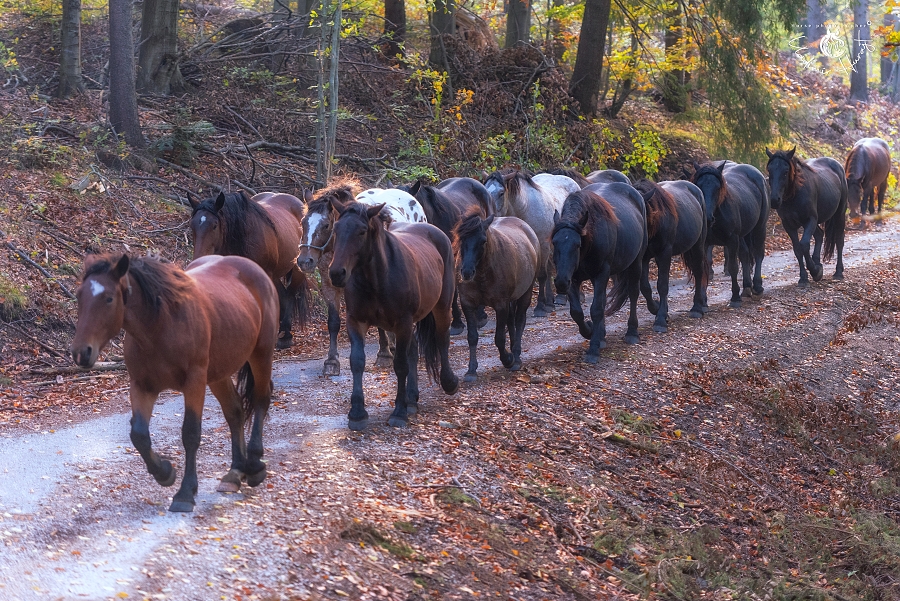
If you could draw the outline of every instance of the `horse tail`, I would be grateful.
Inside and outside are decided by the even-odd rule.
[[[621,273],[613,276],[613,285],[607,297],[607,305],[604,313],[608,316],[613,314],[619,310],[629,298],[629,293],[628,278],[626,273]]]
[[[242,366],[237,375],[237,390],[242,402],[244,424],[250,421],[255,407],[254,397],[255,389],[255,381],[249,361]]]
[[[842,197],[837,209],[832,217],[825,222],[825,231],[823,255],[823,261],[828,261],[832,259],[838,239],[843,237],[846,224],[846,214],[848,203],[848,195],[845,189],[842,193]]]
[[[440,357],[437,337],[436,322],[433,313],[429,313],[426,317],[419,321],[416,325],[416,335],[418,346],[420,356],[424,357],[426,369],[434,382],[440,381],[439,373],[440,363]]]
[[[294,306],[294,313],[293,317],[297,320],[301,328],[305,328],[309,321],[310,308],[311,304],[311,288],[306,274],[300,269],[295,267],[291,273],[291,287],[295,288],[294,295],[295,299]]]

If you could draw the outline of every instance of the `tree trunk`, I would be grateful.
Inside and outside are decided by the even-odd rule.
[[[406,38],[406,27],[407,29],[405,6],[405,0],[385,0],[385,19],[384,34],[388,40],[387,45],[386,54],[391,58],[404,55],[403,44]]]
[[[547,30],[547,35],[555,65],[561,65],[565,51],[565,43],[563,39],[561,24],[559,18],[554,16],[549,19]],[[548,7],[551,11],[561,9],[564,5],[564,0],[548,0]]]
[[[511,48],[520,42],[529,43],[530,39],[531,17],[531,11],[530,0],[509,0],[507,18],[505,48]]]
[[[455,13],[456,9],[455,0],[434,0],[434,7],[430,15],[431,49],[430,47],[429,62],[436,68],[449,72],[449,58],[446,54],[445,44],[442,35],[455,35]]]
[[[807,0],[807,13],[804,34],[806,39],[801,43],[808,45],[818,40],[827,33],[825,25],[826,17],[824,0]]]
[[[76,93],[81,93],[84,89],[81,67],[81,41],[80,34],[81,8],[81,0],[62,0],[61,43],[61,53],[59,71],[60,80],[56,95],[60,98],[66,98]]]
[[[850,58],[853,69],[851,73],[850,101],[863,102],[868,101],[867,76],[867,55],[871,46],[870,31],[867,19],[868,11],[868,0],[856,0],[854,7],[854,26],[851,57]]]
[[[881,58],[880,65],[880,80],[883,85],[889,83],[890,77],[893,69],[894,61],[892,61],[889,54],[889,56]],[[892,29],[896,27],[898,21],[897,16],[890,12],[886,12],[883,21],[883,25],[887,28]]]
[[[668,14],[664,36],[666,62],[675,68],[669,69],[663,73],[661,86],[662,90],[663,103],[669,111],[677,113],[684,112],[689,106],[690,97],[687,87],[687,72],[679,67],[685,63],[687,58],[683,53],[682,37],[683,33],[683,21],[680,5]]]
[[[179,13],[179,0],[144,0],[142,14],[137,76],[137,89],[143,93],[160,94],[165,95],[183,92],[183,85],[178,64],[177,47],[177,25]]]
[[[589,116],[596,114],[600,86],[607,29],[609,24],[611,0],[586,0],[575,64],[570,85],[570,95],[579,103],[582,113]]]
[[[134,42],[132,33],[133,25],[133,0],[109,0],[109,27],[110,49],[109,72],[109,120],[117,134],[123,134],[127,143],[134,148],[142,148],[146,145],[140,126],[137,107],[137,97],[135,87]]]

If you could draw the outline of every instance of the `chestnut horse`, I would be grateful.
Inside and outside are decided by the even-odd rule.
[[[331,203],[338,215],[334,225],[334,254],[328,276],[334,285],[343,288],[347,312],[347,329],[351,344],[350,362],[353,381],[348,427],[352,430],[364,430],[368,421],[362,385],[365,362],[364,340],[368,326],[373,325],[395,333],[396,343],[393,365],[397,380],[395,408],[389,420],[390,426],[401,427],[408,423],[408,415],[417,412],[419,395],[417,369],[420,345],[425,357],[426,368],[447,394],[454,394],[458,388],[458,381],[449,364],[451,305],[455,290],[454,260],[449,238],[436,227],[425,223],[395,223],[387,230],[379,217],[383,205],[370,206],[357,202],[344,202],[332,196]]]
[[[323,367],[323,375],[336,376],[340,374],[340,364],[338,356],[337,339],[341,324],[340,309],[342,290],[334,286],[328,276],[328,270],[334,254],[333,227],[335,218],[330,199],[336,198],[345,203],[356,200],[370,206],[385,203],[380,216],[386,227],[392,222],[425,222],[425,211],[413,196],[401,190],[393,189],[372,189],[362,192],[358,182],[351,178],[342,178],[327,188],[321,190],[314,196],[310,190],[303,191],[306,211],[302,221],[302,242],[299,246],[298,266],[306,273],[312,274],[318,267],[322,283],[321,290],[327,306],[327,322],[330,340],[328,354]],[[392,366],[393,356],[387,334],[379,327],[379,350],[374,364],[379,367]]]
[[[185,406],[182,435],[185,452],[185,474],[169,510],[175,512],[193,511],[198,485],[196,458],[201,439],[201,420],[207,384],[220,403],[231,433],[232,451],[231,468],[218,485],[219,492],[237,492],[245,479],[249,486],[259,485],[266,476],[266,466],[261,460],[263,453],[262,429],[272,393],[271,371],[278,326],[278,297],[270,278],[258,265],[242,257],[207,256],[192,262],[186,270],[150,257],[136,258],[108,254],[86,256],[82,282],[77,290],[78,320],[70,350],[75,364],[89,369],[111,338],[125,328],[124,357],[130,380],[130,397],[132,406],[131,439],[151,474],[161,486],[172,486],[178,474],[172,464],[152,450],[149,429],[153,408],[159,394],[168,388],[184,393]],[[249,445],[245,443],[244,427],[253,416]],[[231,381],[238,371],[238,387]]]
[[[243,192],[226,194],[221,191],[217,197],[199,201],[188,196],[193,212],[190,224],[192,233],[195,259],[211,254],[244,256],[257,263],[271,277],[278,293],[280,312],[280,322],[277,349],[289,348],[292,343],[291,323],[295,315],[303,326],[307,320],[309,290],[306,276],[296,264],[304,207],[302,202],[294,196],[267,192],[248,198]]]
[[[891,167],[891,157],[889,145],[881,138],[863,138],[856,142],[848,155],[844,166],[848,187],[850,212],[852,217],[857,217],[857,212],[864,215],[868,209],[869,214],[875,214],[875,200],[876,194],[878,201],[878,213],[882,211],[884,198],[887,187],[887,180]]]

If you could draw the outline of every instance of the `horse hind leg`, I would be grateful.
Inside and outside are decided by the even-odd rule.
[[[379,342],[379,350],[376,357],[375,366],[384,368],[392,366],[394,361],[395,353],[391,345],[388,333],[381,328],[378,328]]]
[[[640,286],[640,290],[646,301],[648,310],[652,315],[657,315],[659,310],[659,303],[654,299],[651,285],[649,279],[650,259],[646,255],[642,261],[642,266]]]
[[[286,349],[291,347],[292,341],[291,325],[294,304],[294,300],[284,283],[280,279],[275,281],[275,286],[278,294],[279,312],[279,327],[278,336],[276,344],[276,349]]]
[[[462,313],[460,308],[459,295],[457,290],[454,294],[452,305],[452,318],[450,330],[450,335],[457,335],[462,333],[465,329],[462,320]]]
[[[202,414],[206,384],[203,380],[202,382],[195,382],[184,390],[185,410],[182,428],[182,441],[185,452],[184,474],[180,488],[173,498],[169,511],[174,512],[192,512],[195,505],[195,499],[198,489],[197,462],[197,454],[201,439]]]
[[[512,303],[513,307],[510,332],[510,344],[513,357],[513,362],[510,368],[513,371],[519,371],[522,367],[521,355],[522,349],[522,339],[527,319],[527,310],[530,305],[533,292],[530,286],[524,295]]]
[[[223,493],[235,493],[239,491],[242,482],[246,477],[246,463],[247,459],[243,423],[244,425],[243,412],[240,397],[230,377],[218,382],[212,382],[208,384],[211,391],[219,402],[230,431],[232,456],[230,470],[221,480],[216,490]]]
[[[412,335],[408,344],[407,357],[407,362],[409,369],[407,376],[406,389],[406,395],[407,415],[413,415],[418,413],[419,405],[418,367],[419,354],[416,336]]]
[[[657,288],[660,300],[653,329],[655,333],[667,333],[669,283],[671,263],[671,256],[668,252],[656,259],[658,270]],[[640,283],[643,284],[643,277]]]
[[[887,179],[878,186],[878,192],[877,190],[878,198],[877,211],[879,214],[882,212],[887,185]]]
[[[397,380],[397,389],[394,409],[388,422],[391,427],[404,427],[408,425],[407,382],[411,370],[409,357],[410,343],[412,336],[412,329],[411,324],[396,330],[396,345],[393,363],[395,373]]]
[[[250,438],[247,445],[246,478],[247,484],[252,487],[258,486],[267,476],[266,465],[262,460],[264,454],[263,433],[263,427],[270,404],[274,386],[272,380],[272,355],[264,349],[257,349],[248,361],[249,368],[243,392],[244,400],[248,405],[252,413],[252,423],[250,433]]]
[[[689,313],[689,317],[694,318],[702,318],[707,309],[706,289],[707,287],[706,273],[704,273],[703,249],[696,246],[683,253],[682,258],[685,266],[693,278],[694,282],[694,288],[693,305]]]

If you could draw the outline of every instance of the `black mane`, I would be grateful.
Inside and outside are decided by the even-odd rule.
[[[130,258],[126,277],[133,278],[140,289],[143,301],[155,316],[159,315],[163,305],[173,308],[186,300],[192,287],[190,278],[183,273],[178,267],[159,258],[150,256]],[[92,275],[108,273],[114,267],[114,262],[108,257],[95,262],[85,270],[82,280]]]
[[[194,209],[192,216],[201,210],[205,210],[216,216],[224,230],[222,255],[250,256],[249,246],[250,240],[248,233],[250,222],[258,221],[275,231],[275,226],[270,217],[258,203],[251,200],[242,192],[225,194],[225,201],[223,207],[217,212],[215,208],[216,198],[210,198],[203,201]]]

